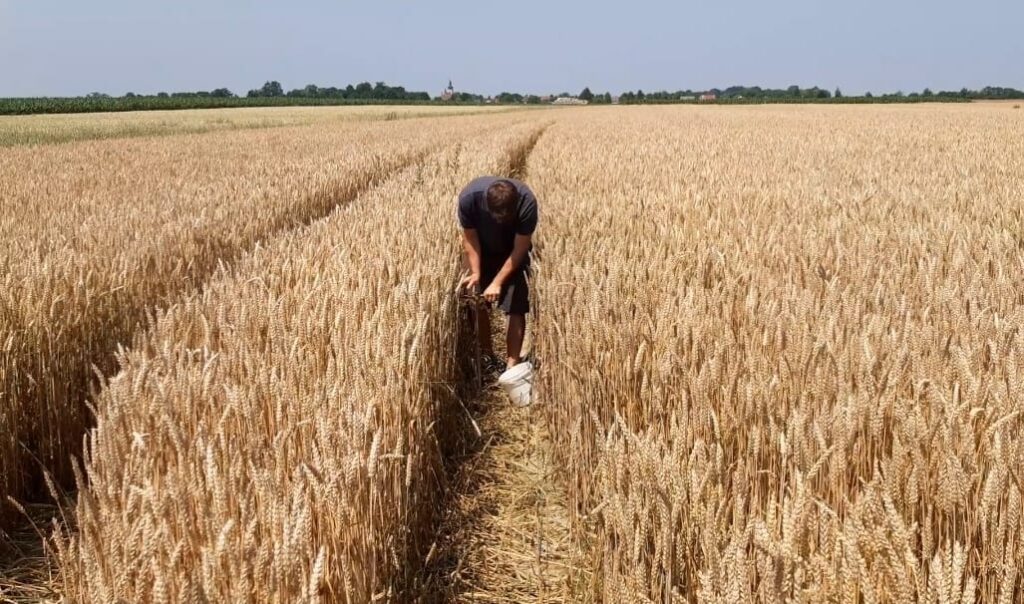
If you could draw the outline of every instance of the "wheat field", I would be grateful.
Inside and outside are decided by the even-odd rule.
[[[510,107],[488,106],[477,107],[465,106],[350,106],[346,107],[256,107],[250,108],[147,111],[140,112],[64,114],[17,116],[0,116],[0,147],[61,143],[85,140],[112,139],[226,131],[242,129],[260,129],[317,124],[323,126],[336,125],[340,122],[361,121],[388,121],[416,118],[507,112]]]
[[[597,580],[591,597],[610,602],[1020,602],[1022,595],[1021,483],[1024,340],[1020,201],[1024,186],[1024,119],[1010,111],[987,108],[750,108],[705,111],[660,109],[580,114],[551,128],[530,159],[530,174],[547,211],[538,291],[545,297],[537,344],[548,360],[539,378],[554,449],[572,500],[580,539],[588,539]]]
[[[0,319],[4,329],[0,356],[0,496],[31,497],[46,491],[39,467],[46,468],[60,484],[71,483],[70,454],[80,454],[81,436],[88,421],[85,400],[97,374],[107,374],[115,370],[114,351],[145,326],[148,315],[202,286],[221,264],[231,262],[267,238],[317,219],[398,171],[465,134],[499,126],[502,118],[470,117],[439,130],[423,128],[435,121],[414,119],[385,123],[346,123],[332,127],[287,128],[210,134],[206,136],[154,138],[21,147],[1,151],[0,180],[6,184],[0,203],[0,239],[6,242],[0,259]]]
[[[0,529],[17,525],[23,503],[54,496],[64,504],[46,539],[53,598],[73,602],[672,602],[1013,603],[1021,601],[1024,324],[1024,116],[1003,105],[899,106],[598,107],[377,121],[331,117],[272,128],[242,123],[227,131],[0,148],[3,290],[0,294]],[[469,391],[454,287],[461,271],[453,197],[469,178],[486,173],[522,177],[540,199],[530,332],[536,360],[535,404],[500,434],[482,435],[473,414],[502,400]],[[498,520],[472,525],[449,514],[466,474],[479,464],[499,469],[483,478],[512,484],[482,512]],[[492,458],[525,448],[533,463],[526,478],[516,460]],[[460,547],[485,548],[477,555],[447,544],[458,530],[478,531]],[[532,511],[514,485],[549,493]],[[512,579],[473,566],[504,569],[534,568]],[[452,587],[458,573],[475,578],[472,592]]]

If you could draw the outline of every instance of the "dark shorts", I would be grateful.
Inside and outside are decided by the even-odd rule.
[[[498,302],[499,308],[507,315],[525,315],[530,311],[528,278],[529,274],[529,266],[517,270],[503,287]],[[484,289],[489,286],[504,264],[505,259],[498,261],[490,261],[484,257],[481,262],[481,276],[480,287]]]

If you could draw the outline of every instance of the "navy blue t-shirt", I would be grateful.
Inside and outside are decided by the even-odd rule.
[[[460,192],[458,200],[458,219],[463,229],[476,229],[480,241],[482,254],[485,259],[503,261],[510,256],[514,248],[515,235],[532,235],[537,226],[538,216],[537,200],[527,185],[515,179],[485,176],[474,179]],[[515,214],[515,219],[507,224],[498,223],[489,212],[486,200],[486,192],[491,185],[500,180],[505,180],[513,184],[518,190],[520,199]],[[527,256],[524,265],[530,260]]]

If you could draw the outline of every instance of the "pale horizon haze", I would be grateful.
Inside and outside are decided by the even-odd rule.
[[[846,93],[976,89],[988,85],[1024,88],[1024,1],[999,0],[910,2],[873,0],[851,3],[790,0],[772,3],[738,0],[732,3],[635,1],[631,3],[547,2],[532,0],[501,4],[455,0],[432,2],[393,1],[363,2],[300,0],[292,2],[178,0],[174,2],[32,0],[0,0],[0,97],[173,92],[228,88],[240,96],[270,80],[280,81],[286,90],[313,84],[331,86],[380,81],[438,95],[451,78],[458,90],[487,94],[579,92],[584,86],[603,91],[702,89],[740,85],[782,88],[791,85],[840,88]]]

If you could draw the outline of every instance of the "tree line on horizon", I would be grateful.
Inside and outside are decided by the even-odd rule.
[[[723,89],[714,88],[702,91],[682,90],[672,92],[662,91],[645,94],[642,90],[625,92],[620,97],[620,102],[630,103],[657,102],[685,99],[697,99],[706,94],[714,95],[718,99],[730,100],[735,99],[765,100],[784,99],[818,100],[850,98],[876,99],[950,99],[985,100],[1024,99],[1024,92],[1013,88],[988,86],[978,90],[963,88],[958,91],[944,91],[934,92],[929,87],[920,92],[905,93],[900,91],[875,95],[869,91],[854,97],[846,97],[838,87],[833,92],[816,86],[809,88],[801,88],[795,84],[784,89],[738,86],[733,86]]]
[[[795,85],[783,89],[737,86],[720,89],[645,92],[641,90],[624,92],[616,98],[609,92],[592,92],[589,86],[576,95],[565,92],[545,96],[507,92],[491,96],[458,90],[445,98],[431,96],[428,92],[406,90],[403,86],[390,86],[383,82],[351,84],[344,87],[321,87],[314,84],[286,91],[279,81],[268,81],[262,87],[250,90],[245,96],[239,96],[227,88],[190,92],[160,92],[154,95],[142,95],[129,92],[119,98],[97,92],[81,97],[23,98],[0,98],[0,115],[20,115],[50,113],[70,113],[276,106],[383,104],[471,104],[538,105],[559,97],[570,97],[596,104],[648,104],[700,102],[702,95],[714,95],[715,102],[728,103],[840,102],[874,103],[1024,99],[1024,91],[1013,88],[988,86],[978,90],[966,89],[934,92],[927,88],[920,92],[873,94],[869,92],[859,96],[845,96],[838,87],[833,91],[816,86],[805,89]]]
[[[700,90],[686,89],[674,91],[659,91],[646,93],[642,90],[622,92],[618,97],[619,102],[630,103],[657,102],[698,99],[704,95],[713,95],[718,99],[799,99],[814,100],[846,97],[838,87],[832,91],[816,86],[808,88],[792,85],[786,88],[763,88],[759,86],[731,86],[723,89],[715,88]],[[314,84],[286,91],[279,81],[267,81],[262,87],[248,91],[245,98],[310,98],[327,99],[409,101],[424,102],[441,99],[422,91],[407,91],[403,86],[390,86],[383,82],[350,84],[345,87],[320,87]],[[913,91],[908,93],[902,91],[874,94],[870,91],[858,96],[862,98],[929,98],[985,100],[1024,99],[1024,91],[1009,87],[987,86],[979,90],[964,88],[957,91],[932,91],[929,87],[920,92]],[[502,92],[492,97],[469,92],[455,92],[451,100],[466,103],[492,101],[505,104],[541,104],[546,98],[571,97],[597,104],[614,102],[611,92],[595,93],[588,86],[577,94],[564,93],[542,95]],[[227,87],[209,91],[158,93],[154,96],[160,98],[240,98]],[[101,93],[92,93],[89,97],[113,98]],[[144,96],[128,92],[124,98],[136,98]]]

